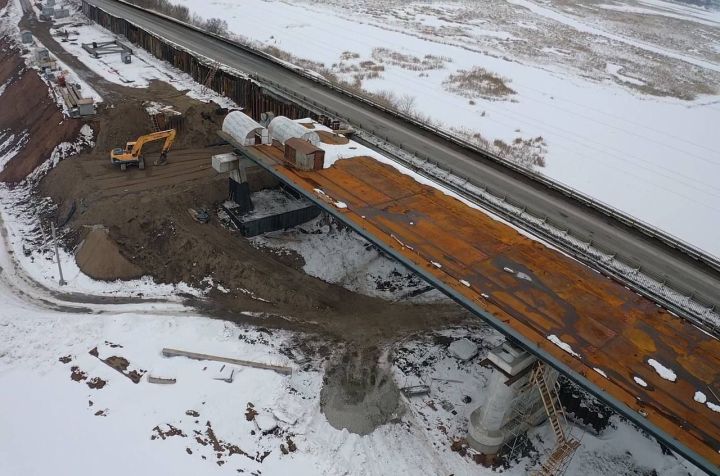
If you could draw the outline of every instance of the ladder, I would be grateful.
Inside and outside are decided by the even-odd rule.
[[[160,117],[159,119],[160,114],[152,114],[151,116],[150,114],[152,132],[158,132],[162,130],[164,130],[163,129],[160,124]]]
[[[576,450],[580,445],[579,441],[566,434],[564,429],[567,425],[565,414],[561,404],[560,404],[556,386],[548,386],[545,376],[546,372],[545,366],[542,362],[538,362],[532,372],[529,380],[536,385],[538,389],[549,421],[555,435],[557,444],[539,470],[534,473],[538,476],[554,476],[562,473],[567,464],[569,463]]]
[[[212,64],[201,89],[201,94],[207,94],[211,88],[212,83],[219,68],[219,63],[214,62]]]

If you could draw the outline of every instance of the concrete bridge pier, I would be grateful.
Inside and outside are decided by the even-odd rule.
[[[484,454],[490,459],[496,455],[506,442],[544,421],[547,415],[537,387],[530,380],[531,371],[538,358],[507,341],[489,352],[488,359],[494,368],[487,390],[486,402],[473,411],[469,420],[467,440],[470,446]],[[559,372],[547,366],[545,378],[549,386],[555,386]]]

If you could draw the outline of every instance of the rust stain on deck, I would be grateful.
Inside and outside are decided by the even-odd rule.
[[[330,168],[313,172],[304,172],[287,167],[282,160],[282,151],[272,146],[256,146],[242,150],[248,157],[273,169],[289,183],[331,203],[341,201],[348,205],[342,211],[345,218],[451,287],[459,294],[502,321],[634,411],[644,410],[650,422],[715,465],[720,465],[720,414],[693,400],[696,390],[705,393],[709,401],[720,405],[709,388],[720,394],[720,342],[617,283],[570,258],[522,235],[507,225],[370,157],[357,157],[339,160]],[[678,374],[675,383],[662,379],[647,362],[651,357]],[[580,356],[574,357],[547,339],[554,334]],[[640,387],[633,379],[637,376],[649,384],[647,388]],[[609,378],[602,377],[594,368],[601,369]]]

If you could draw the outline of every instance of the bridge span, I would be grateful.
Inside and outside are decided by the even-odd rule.
[[[574,380],[707,471],[716,472],[720,461],[720,409],[715,390],[720,379],[720,342],[691,324],[564,254],[521,234],[514,228],[469,205],[368,156],[337,160],[330,168],[314,171],[301,171],[286,164],[281,147],[266,145],[244,147],[236,143],[237,151],[288,184],[483,319]],[[702,392],[712,405],[697,401],[695,392]]]

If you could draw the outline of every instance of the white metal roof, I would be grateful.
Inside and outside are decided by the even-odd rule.
[[[231,111],[226,117],[223,122],[222,129],[224,132],[232,136],[235,140],[241,144],[247,144],[248,139],[254,138],[256,132],[260,131],[262,137],[266,135],[261,133],[266,129],[245,114],[239,111]]]
[[[320,143],[320,139],[317,133],[283,116],[277,116],[268,124],[268,129],[272,138],[279,141],[284,145],[287,140],[291,138],[297,138],[305,140],[314,145],[318,145]]]

